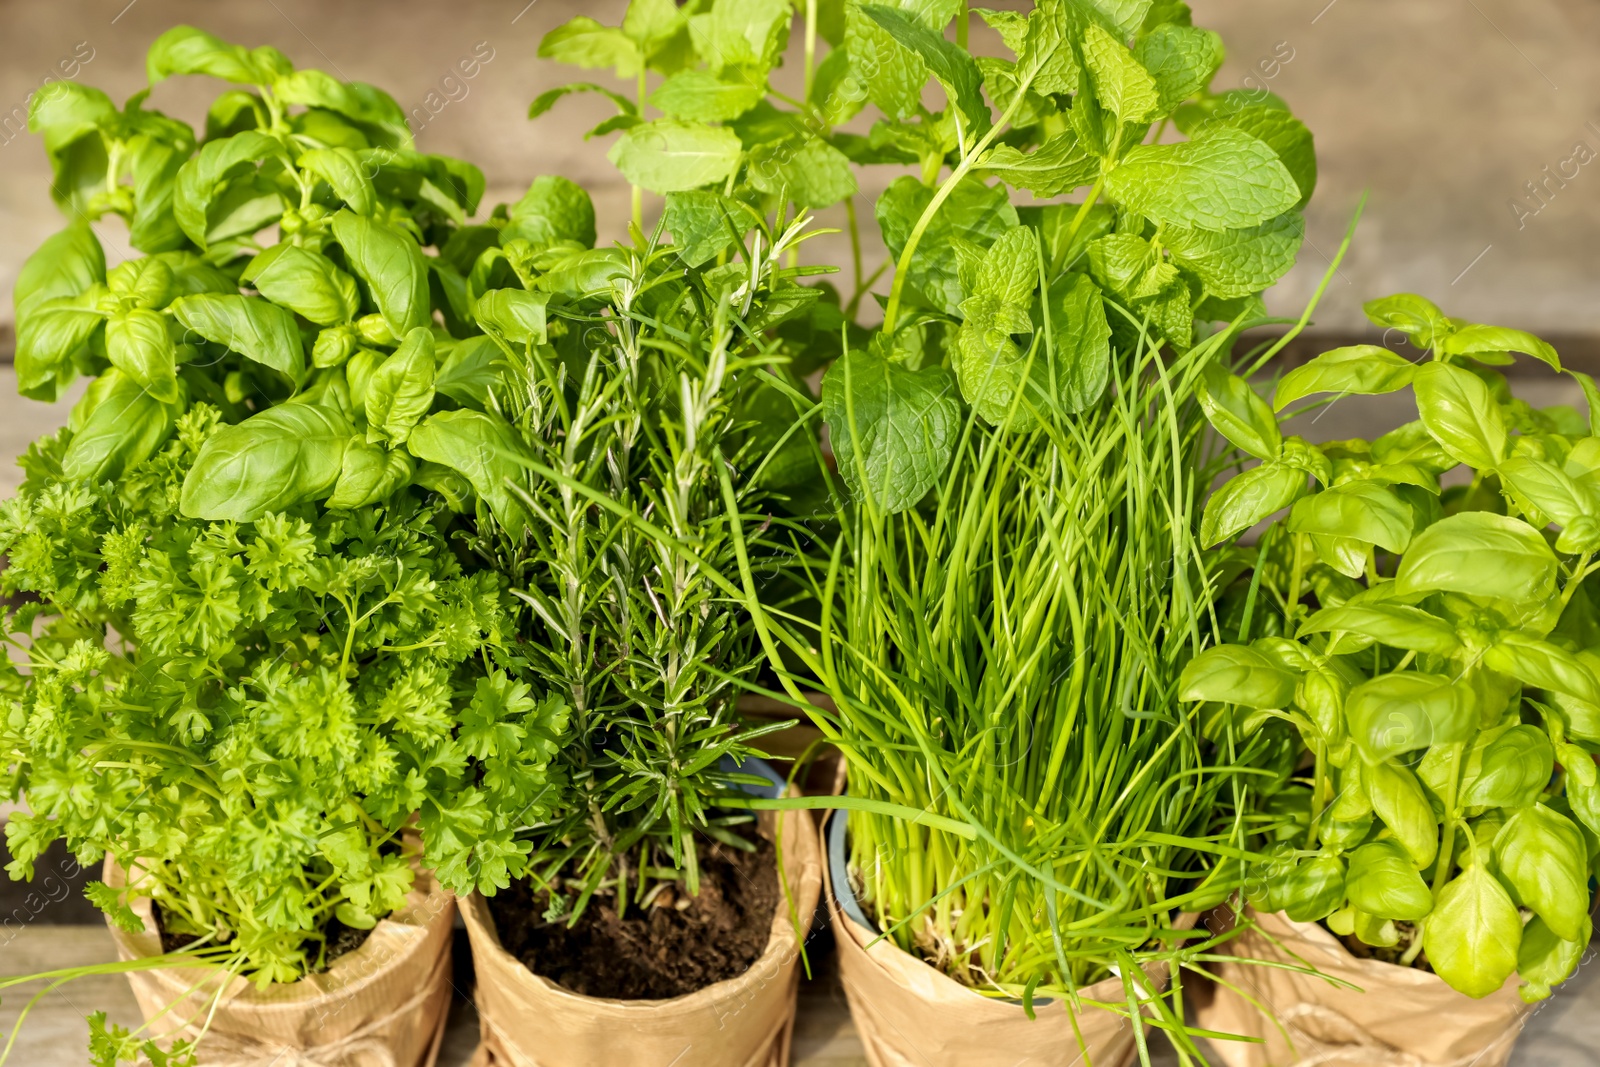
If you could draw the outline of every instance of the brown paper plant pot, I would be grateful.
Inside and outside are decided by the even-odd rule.
[[[405,905],[378,923],[359,947],[335,960],[325,972],[260,989],[250,980],[235,977],[223,991],[211,1023],[197,1049],[199,1064],[225,1067],[434,1067],[442,1040],[451,997],[451,947],[456,898],[420,868]],[[152,1037],[195,1037],[218,987],[204,967],[177,967],[129,973],[128,978],[145,1019],[164,1013],[151,1026]],[[136,935],[110,927],[120,958],[125,961],[160,955],[162,944],[149,899],[130,902],[146,928]],[[104,877],[108,885],[121,889],[126,873],[108,857]]]
[[[858,903],[848,877],[846,819],[834,813],[821,831],[828,854],[828,898],[842,981],[853,1019],[871,1067],[1088,1067],[1124,1067],[1135,1058],[1137,1045],[1131,1021],[1109,1010],[1087,1007],[1079,1012],[1042,998],[1035,1001],[1036,1018],[1029,1019],[1020,1003],[983,996],[885,940],[873,941],[879,935]],[[1113,977],[1080,990],[1083,999],[1118,1004],[1126,1000],[1122,980]],[[1146,971],[1153,985],[1164,990],[1167,978],[1164,967]]]
[[[760,812],[759,831],[779,843],[786,896],[781,896],[766,949],[745,973],[682,996],[664,1000],[627,1000],[591,997],[575,993],[530,970],[502,946],[484,898],[475,892],[461,903],[473,953],[482,1039],[472,1067],[784,1067],[788,1064],[799,974],[800,942],[789,907],[807,930],[817,907],[823,877],[820,850],[808,812]],[[776,795],[782,783],[763,763],[757,771],[774,779],[771,795]]]
[[[1212,966],[1219,980],[1210,999],[1194,1012],[1197,1027],[1262,1039],[1262,1044],[1213,1040],[1218,1061],[1236,1067],[1504,1067],[1531,1008],[1519,999],[1515,974],[1500,990],[1478,1001],[1455,990],[1431,972],[1355,957],[1321,924],[1294,922],[1282,914],[1253,914],[1260,931],[1248,929],[1226,945],[1229,956],[1312,967],[1358,988],[1340,987],[1313,975],[1249,963],[1227,962]],[[1275,1024],[1225,981],[1261,1003],[1278,1020]]]

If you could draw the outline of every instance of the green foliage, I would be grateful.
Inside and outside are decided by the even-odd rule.
[[[519,803],[530,819],[552,808],[561,791],[547,767],[563,736],[567,713],[560,699],[535,701],[494,664],[510,637],[505,588],[492,572],[465,573],[445,537],[449,515],[410,492],[350,513],[297,505],[274,507],[252,522],[195,520],[181,514],[187,476],[218,439],[243,428],[222,426],[218,411],[200,403],[177,420],[174,439],[112,479],[74,479],[60,469],[76,435],[69,429],[29,450],[23,489],[0,509],[5,594],[32,597],[6,614],[6,634],[28,671],[9,666],[0,748],[10,769],[8,798],[25,792],[29,810],[7,821],[12,878],[28,878],[42,849],[59,837],[87,865],[109,855],[130,873],[129,890],[92,885],[89,897],[121,926],[132,921],[130,896],[154,899],[167,932],[199,938],[188,952],[263,983],[292,981],[323,966],[329,923],[366,928],[399,905],[411,886],[414,855],[401,833],[416,812],[429,862],[455,890],[503,880],[508,859],[474,837],[473,812],[489,803]],[[287,404],[264,415],[311,410]]]
[[[1372,345],[1334,350],[1282,376],[1273,403],[1279,410],[1313,395],[1413,391],[1420,418],[1371,441],[1347,440],[1316,446],[1279,434],[1276,419],[1245,381],[1222,372],[1206,411],[1216,429],[1264,461],[1220,487],[1207,505],[1205,538],[1222,542],[1288,508],[1263,534],[1254,586],[1246,576],[1230,597],[1254,597],[1260,632],[1293,636],[1249,638],[1249,623],[1191,661],[1183,674],[1183,697],[1233,707],[1247,722],[1279,717],[1293,724],[1314,759],[1309,787],[1286,786],[1278,799],[1298,812],[1299,840],[1284,840],[1280,868],[1348,860],[1344,898],[1328,897],[1315,915],[1408,963],[1424,962],[1454,987],[1473,996],[1487,996],[1523,967],[1523,997],[1536,1001],[1570,974],[1589,936],[1587,884],[1600,849],[1594,754],[1600,751],[1600,664],[1595,552],[1600,551],[1600,436],[1570,408],[1535,409],[1514,396],[1494,367],[1519,351],[1559,368],[1554,349],[1529,333],[1453,319],[1419,296],[1403,294],[1367,304],[1373,322],[1403,332],[1430,357],[1416,364]],[[1260,491],[1264,479],[1281,477],[1277,490]]]
[[[347,510],[379,502],[418,478],[418,463],[404,446],[421,417],[459,402],[433,388],[434,373],[461,341],[479,334],[470,317],[472,300],[499,277],[488,267],[468,285],[481,253],[509,247],[519,263],[553,242],[593,242],[593,215],[586,194],[559,179],[541,179],[521,204],[497,210],[483,226],[463,226],[481,197],[485,180],[470,163],[415,152],[398,106],[378,89],[294,67],[275,49],[244,49],[181,26],[152,44],[147,65],[153,82],[174,74],[205,74],[238,84],[212,103],[203,135],[144,106],[148,92],[136,93],[120,112],[97,90],[59,82],[36,95],[29,124],[51,150],[58,198],[73,221],[30,256],[16,287],[19,386],[25,395],[53,401],[81,373],[96,379],[73,414],[74,438],[62,466],[73,478],[108,479],[156,454],[192,405],[208,405],[228,424],[194,465],[182,497],[186,515],[247,522],[309,500]],[[145,255],[106,272],[102,248],[87,223],[110,214],[126,219],[131,243]]]
[[[764,332],[818,293],[794,285],[782,261],[803,234],[796,224],[737,248],[741,261],[687,269],[675,249],[650,246],[551,261],[522,278],[529,288],[492,290],[476,309],[503,372],[476,409],[432,414],[413,430],[409,445],[422,458],[465,477],[485,503],[471,545],[484,565],[505,576],[516,599],[514,675],[571,709],[571,740],[554,755],[558,774],[571,790],[561,808],[539,818],[492,795],[479,817],[477,836],[521,853],[507,875],[529,874],[575,917],[600,892],[621,910],[646,897],[656,882],[681,880],[698,893],[696,843],[701,835],[742,845],[734,827],[750,817],[725,810],[752,776],[738,770],[762,732],[741,722],[733,702],[764,660],[748,615],[729,595],[741,566],[760,567],[773,588],[781,589],[786,526],[770,530],[773,512],[819,481],[820,455],[797,414],[815,405],[785,356],[785,340]]]

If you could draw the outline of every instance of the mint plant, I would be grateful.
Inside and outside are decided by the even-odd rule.
[[[1423,354],[1415,361],[1370,344],[1335,350],[1283,375],[1269,407],[1242,378],[1220,372],[1208,383],[1207,412],[1216,430],[1260,462],[1221,486],[1206,505],[1206,541],[1227,541],[1286,508],[1262,535],[1253,574],[1234,591],[1230,642],[1200,654],[1183,671],[1183,697],[1233,706],[1244,730],[1277,720],[1296,730],[1312,762],[1268,802],[1294,821],[1279,837],[1278,856],[1261,870],[1253,904],[1316,922],[1396,963],[1428,967],[1464,994],[1485,997],[1516,972],[1524,1000],[1540,1000],[1573,971],[1590,936],[1588,881],[1600,848],[1600,793],[1593,756],[1600,751],[1600,668],[1595,555],[1600,544],[1600,395],[1589,376],[1573,372],[1590,404],[1588,420],[1569,408],[1536,409],[1513,395],[1497,367],[1520,353],[1560,370],[1553,347],[1523,331],[1450,318],[1422,297],[1402,293],[1366,305],[1373,323],[1398,331]],[[1315,394],[1370,395],[1407,390],[1421,417],[1377,438],[1316,445],[1282,433],[1279,421],[1329,401],[1292,407]]]

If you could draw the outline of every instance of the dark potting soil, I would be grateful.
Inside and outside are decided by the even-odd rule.
[[[327,946],[323,970],[340,957],[359,948],[366,940],[371,931],[347,926],[335,918],[330,918],[322,930]],[[194,935],[167,932],[163,924],[161,906],[157,902],[152,908],[160,934],[163,953],[181,950],[199,939]]]
[[[701,877],[699,896],[691,897],[681,882],[663,892],[647,910],[631,903],[626,918],[617,915],[613,896],[595,895],[573,927],[565,916],[548,922],[549,893],[520,880],[487,901],[503,946],[529,969],[581,995],[621,999],[669,999],[744,973],[765,952],[781,897],[772,842],[752,834],[757,851],[749,853],[702,839],[697,847]]]

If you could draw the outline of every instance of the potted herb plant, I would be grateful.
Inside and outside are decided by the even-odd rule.
[[[1264,1037],[1265,1045],[1231,1045],[1223,1056],[1233,1064],[1281,1064],[1346,1046],[1441,1062],[1505,1063],[1526,1002],[1540,1001],[1573,972],[1591,936],[1589,880],[1600,845],[1600,800],[1593,757],[1600,735],[1594,552],[1600,549],[1600,406],[1593,380],[1575,371],[1591,410],[1587,419],[1570,408],[1536,409],[1514,396],[1496,369],[1519,353],[1560,370],[1555,349],[1526,332],[1450,318],[1424,298],[1403,294],[1367,304],[1370,319],[1402,335],[1422,353],[1414,360],[1370,344],[1334,350],[1282,375],[1270,407],[1238,376],[1219,381],[1209,410],[1217,430],[1260,461],[1219,488],[1205,507],[1206,541],[1226,542],[1285,509],[1262,533],[1253,571],[1239,580],[1227,642],[1196,656],[1183,673],[1183,696],[1251,728],[1295,733],[1306,759],[1265,803],[1290,819],[1248,893],[1256,930],[1237,943],[1237,955],[1276,963],[1297,955],[1340,983],[1242,962],[1225,966],[1205,1025]],[[1376,438],[1313,444],[1284,434],[1279,422],[1342,397],[1404,391],[1420,416]],[[1262,1021],[1240,998],[1263,998],[1285,1028]],[[1448,1024],[1418,1029],[1413,1020],[1424,1014]]]
[[[698,1062],[736,1064],[786,1061],[800,946],[822,882],[816,842],[802,812],[753,819],[746,789],[776,786],[756,771],[760,728],[741,723],[734,701],[765,659],[724,574],[755,566],[782,587],[782,501],[820,467],[819,450],[793,412],[806,393],[770,329],[807,306],[781,263],[803,232],[800,220],[747,241],[707,234],[727,263],[703,262],[635,234],[640,246],[595,250],[587,198],[572,188],[577,223],[488,247],[471,274],[499,287],[473,292],[475,315],[501,376],[478,409],[435,414],[412,434],[412,448],[466,476],[486,503],[469,544],[479,564],[503,575],[518,603],[510,661],[516,677],[570,708],[570,735],[550,769],[565,795],[548,815],[491,798],[476,848],[496,857],[462,905],[476,961],[484,1063],[578,1065],[629,1057],[668,1060],[693,1046]]]
[[[92,1052],[99,1064],[142,1055],[158,1062],[318,1048],[334,1057],[379,1048],[396,1063],[424,1063],[434,1055],[447,1004],[452,896],[416,864],[421,842],[447,882],[470,885],[480,857],[458,829],[504,789],[519,790],[531,812],[553,797],[539,779],[564,730],[564,705],[535,699],[492,664],[506,624],[503,584],[492,573],[465,574],[447,536],[472,488],[452,471],[417,461],[403,444],[429,409],[455,407],[474,371],[434,317],[465,331],[455,310],[467,284],[445,253],[483,187],[471,165],[414,153],[397,105],[377,89],[294,68],[276,49],[245,49],[182,26],[151,47],[149,77],[205,73],[236,84],[210,107],[205,138],[148,108],[142,91],[119,110],[98,90],[58,82],[36,95],[31,118],[55,165],[55,194],[76,220],[27,261],[17,284],[19,384],[26,395],[53,400],[80,374],[93,377],[66,430],[30,451],[24,490],[4,507],[5,591],[32,596],[5,620],[30,669],[11,672],[0,743],[10,797],[25,796],[29,810],[6,823],[14,878],[59,837],[86,863],[106,858],[107,879],[90,891],[114,927],[123,962],[98,969],[129,972],[148,1022],[133,1034],[92,1017]],[[109,270],[86,219],[122,216],[140,256]]]
[[[836,500],[841,530],[830,556],[809,568],[821,623],[755,605],[757,621],[795,668],[784,681],[846,758],[850,789],[830,832],[833,915],[852,1012],[874,1061],[979,1062],[999,1047],[1052,1062],[1148,1060],[1143,1014],[1196,1056],[1184,1027],[1180,968],[1214,942],[1183,917],[1236,885],[1239,871],[1218,858],[1238,854],[1249,836],[1240,802],[1247,775],[1289,752],[1280,738],[1202,731],[1199,714],[1177,702],[1179,670],[1208,639],[1228,563],[1202,553],[1195,534],[1203,489],[1230,458],[1211,455],[1201,400],[1237,328],[1264,316],[1258,295],[1292,265],[1304,229],[1299,211],[1316,182],[1310,133],[1275,99],[1206,90],[1223,56],[1217,36],[1193,27],[1186,6],[1084,4],[980,13],[1001,35],[1007,58],[975,58],[967,52],[964,11],[946,40],[953,9],[847,8],[847,71],[888,103],[898,82],[931,75],[944,90],[946,110],[929,112],[914,93],[872,135],[873,144],[927,147],[920,176],[899,177],[877,202],[877,219],[896,262],[881,329],[828,368],[820,398],[845,490]],[[835,711],[804,702],[805,681],[819,681]],[[1014,209],[1011,188],[1051,203]]]

